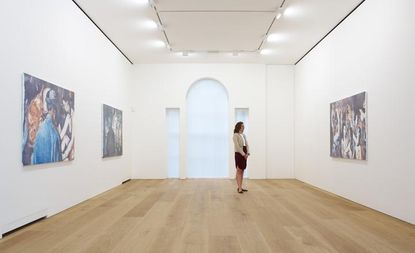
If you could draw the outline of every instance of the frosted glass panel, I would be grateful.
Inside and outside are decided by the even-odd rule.
[[[203,79],[192,85],[187,96],[187,120],[188,138],[187,161],[187,177],[192,178],[221,178],[229,176],[228,166],[229,152],[229,140],[230,136],[229,129],[228,99],[227,92],[222,84],[214,80],[208,79]]]
[[[179,140],[180,136],[180,127],[179,120],[180,112],[178,108],[168,108],[166,110],[167,134],[168,138],[167,142],[168,144],[168,163],[167,167],[168,171],[168,178],[179,178],[180,154],[179,152],[180,148],[180,144]]]
[[[240,121],[244,122],[245,130],[244,128],[244,133],[247,134],[249,129],[249,124],[248,120],[249,114],[249,109],[247,108],[236,108],[235,111],[235,124]]]
[[[249,142],[249,133],[248,135],[249,129],[249,109],[247,108],[236,108],[235,111],[235,124],[240,121],[244,122],[245,130],[244,128],[244,133],[247,137],[247,138]],[[244,173],[244,178],[247,178],[249,173],[249,160],[247,166],[247,167]]]

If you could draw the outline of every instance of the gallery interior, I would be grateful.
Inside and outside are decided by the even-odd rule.
[[[414,83],[415,1],[405,0],[149,0],[2,0],[0,11],[0,60],[2,123],[0,171],[0,252],[323,252],[415,252],[415,151],[412,132],[415,128]],[[235,180],[237,154],[247,163],[241,190]],[[240,138],[249,151],[237,151],[234,136]],[[241,130],[233,131],[237,122],[244,122],[243,135]]]

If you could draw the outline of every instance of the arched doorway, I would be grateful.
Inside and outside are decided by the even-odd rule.
[[[219,82],[213,79],[206,78],[197,81],[191,85],[187,94],[187,178],[224,178],[229,176],[228,164],[229,154],[229,119],[228,94],[226,88]]]

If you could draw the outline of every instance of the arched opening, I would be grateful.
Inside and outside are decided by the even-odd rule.
[[[223,178],[229,176],[228,166],[229,152],[229,123],[228,100],[228,94],[226,88],[219,82],[213,79],[201,79],[194,83],[188,90],[187,97],[187,178]]]

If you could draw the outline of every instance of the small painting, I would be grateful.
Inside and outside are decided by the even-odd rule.
[[[103,107],[103,157],[121,156],[123,151],[122,128],[122,111],[112,107],[104,104]]]

